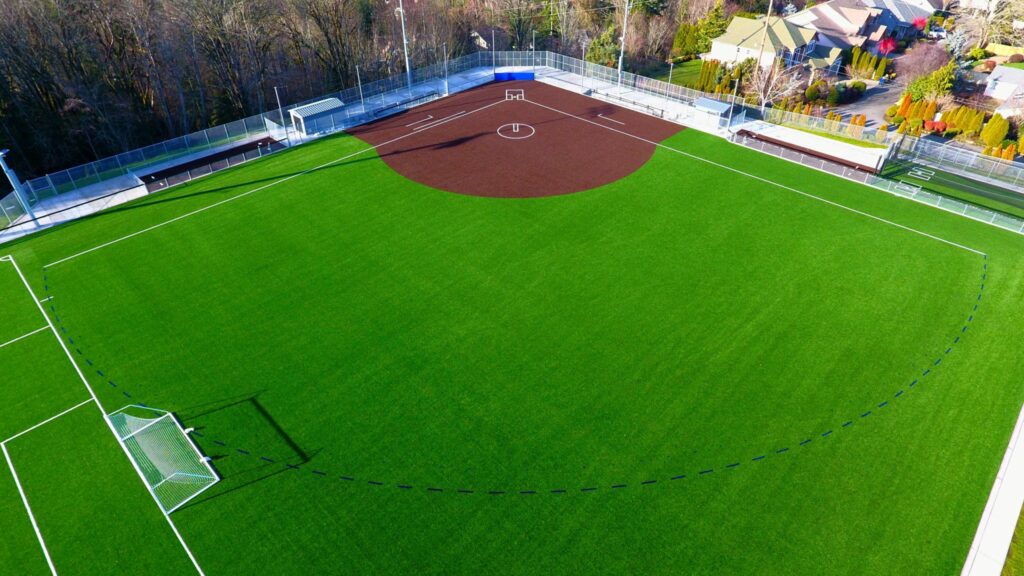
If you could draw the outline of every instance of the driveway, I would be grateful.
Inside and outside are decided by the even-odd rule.
[[[846,115],[857,114],[864,114],[867,118],[866,126],[871,127],[883,123],[886,109],[897,103],[905,88],[902,84],[885,84],[868,88],[858,101],[840,106],[836,109]]]

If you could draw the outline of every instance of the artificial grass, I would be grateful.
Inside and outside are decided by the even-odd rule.
[[[884,177],[919,186],[928,191],[1017,217],[1024,218],[1024,196],[1017,192],[925,166],[920,167],[935,173],[929,180],[923,180],[910,174],[918,165],[912,162],[893,162],[888,163],[883,173]]]
[[[102,414],[94,404],[87,404],[11,442],[7,446],[58,573],[77,574],[143,573],[151,574],[184,574],[194,572],[194,568],[103,420]],[[47,567],[41,555],[20,551],[27,556],[38,556],[39,560],[25,567],[43,573]],[[7,512],[17,515],[19,511],[8,508]],[[36,542],[31,548],[38,551],[40,546]],[[22,528],[20,538],[26,540]]]
[[[533,200],[496,200],[447,194],[405,181],[369,152],[47,269],[61,322],[78,340],[86,358],[120,385],[103,391],[106,401],[141,401],[179,413],[226,479],[212,491],[174,515],[208,574],[311,571],[369,573],[949,573],[961,567],[1021,402],[1018,301],[1024,280],[1019,237],[726,143],[689,130],[666,144],[989,253],[988,258],[664,149],[631,178],[582,194]],[[46,264],[364,148],[356,139],[338,136],[285,152],[18,243],[13,250],[24,266]],[[983,308],[973,310],[984,281]]]
[[[1012,540],[1010,549],[1002,572],[1002,576],[1020,576],[1024,575],[1024,513],[1019,520]]]

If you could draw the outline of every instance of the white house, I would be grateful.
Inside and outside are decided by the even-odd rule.
[[[703,58],[718,60],[724,63],[734,64],[750,58],[757,60],[760,55],[760,64],[764,67],[771,65],[776,59],[781,58],[790,66],[803,62],[815,48],[817,39],[817,32],[796,25],[779,18],[772,18],[765,34],[765,20],[737,17],[732,19],[725,33],[713,40],[711,50]]]
[[[995,68],[988,78],[984,94],[988,96],[1001,101],[1001,105],[995,110],[1005,117],[1024,113],[1024,69],[1001,65]]]

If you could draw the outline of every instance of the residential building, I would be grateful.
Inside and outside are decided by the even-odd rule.
[[[788,22],[818,32],[819,45],[844,49],[849,49],[853,47],[859,47],[867,51],[874,51],[879,41],[887,35],[889,28],[882,22],[885,10],[877,7],[870,7],[855,3],[833,0],[809,7],[786,18]]]
[[[984,94],[1001,102],[999,107],[995,111],[1006,117],[1024,113],[1024,69],[1001,65],[995,68],[988,78]]]
[[[818,33],[781,18],[774,17],[770,19],[766,30],[765,19],[732,18],[725,33],[712,41],[711,51],[704,55],[704,59],[712,59],[731,64],[740,62],[749,58],[759,59],[761,66],[766,67],[781,58],[787,67],[802,64],[816,55],[828,57],[830,52],[827,47],[823,54],[818,49]],[[832,58],[838,58],[840,54],[836,50]]]

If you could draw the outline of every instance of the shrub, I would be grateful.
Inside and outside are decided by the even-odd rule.
[[[968,57],[973,60],[981,60],[986,58],[990,55],[986,50],[980,47],[975,47],[968,52]]]
[[[986,71],[991,72],[997,65],[997,63],[993,60],[986,60],[983,62],[983,66]]]
[[[1012,54],[1008,59],[1009,64],[1010,63],[1020,63],[1024,62],[1024,54]]]
[[[809,101],[816,101],[819,97],[819,91],[817,85],[811,85],[806,89],[805,94],[805,99]]]
[[[899,109],[899,105],[893,105],[886,109],[885,115],[891,118],[897,115]]]
[[[906,119],[905,117],[900,115],[897,115],[893,117],[893,123],[898,125],[902,124],[905,120]]]
[[[925,130],[930,132],[935,130],[934,121],[930,120],[925,119],[923,125]]]
[[[839,103],[840,99],[840,94],[839,90],[836,86],[832,86],[830,90],[827,98],[827,102],[830,106],[834,106]]]
[[[859,94],[863,94],[866,89],[866,85],[863,81],[858,80],[851,82],[850,87]]]
[[[943,133],[947,131],[948,126],[945,122],[941,121],[934,121],[933,124],[933,128],[935,132]]]

